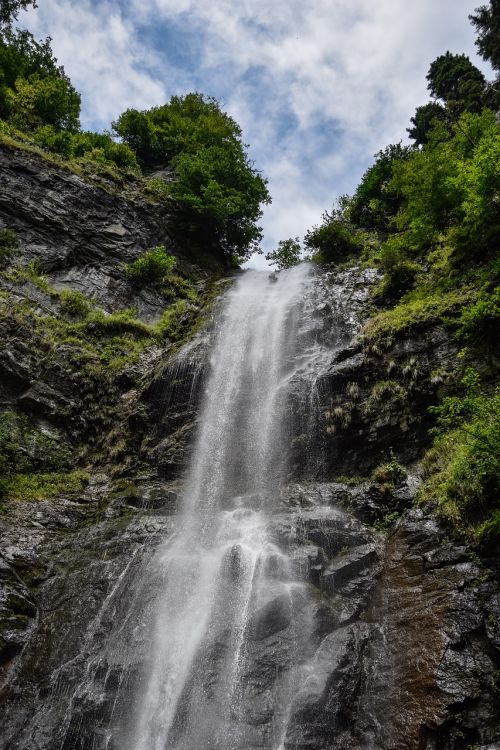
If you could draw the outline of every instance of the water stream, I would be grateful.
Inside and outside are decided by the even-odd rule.
[[[287,396],[290,382],[300,359],[302,306],[307,285],[311,283],[308,267],[304,265],[280,273],[278,283],[270,281],[266,273],[245,272],[228,294],[219,322],[211,357],[211,367],[200,415],[198,433],[181,501],[176,534],[157,552],[154,573],[163,582],[157,596],[149,651],[150,657],[144,671],[127,735],[127,750],[227,750],[257,746],[278,750],[283,744],[290,706],[309,638],[305,585],[298,580],[292,562],[277,544],[270,529],[270,518],[279,508],[279,488],[287,474]],[[257,705],[253,699],[259,674],[259,632],[266,628],[287,633],[276,646],[279,656]],[[256,729],[255,710],[262,713],[261,730]]]

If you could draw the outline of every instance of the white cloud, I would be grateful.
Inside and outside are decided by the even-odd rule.
[[[474,33],[467,19],[480,0],[420,0],[416,4],[395,0],[273,0],[142,0],[94,2],[87,0],[44,0],[38,11],[30,13],[30,26],[41,34],[51,33],[55,51],[84,97],[85,120],[104,126],[127,106],[148,107],[168,99],[171,94],[197,89],[218,97],[243,128],[245,140],[251,143],[251,155],[269,179],[273,203],[265,212],[266,246],[271,246],[284,237],[302,235],[343,192],[352,191],[375,151],[402,138],[416,106],[428,100],[425,77],[430,62],[448,49],[469,54],[478,65],[485,66],[475,56]],[[171,36],[173,28],[182,29],[184,45],[196,42],[196,54],[176,60],[175,44],[160,45],[162,27]]]

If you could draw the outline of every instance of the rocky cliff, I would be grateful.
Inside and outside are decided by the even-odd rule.
[[[175,531],[176,503],[209,362],[213,301],[230,280],[219,279],[221,268],[198,268],[190,258],[178,256],[178,271],[197,291],[182,307],[152,286],[134,287],[123,268],[154,245],[172,246],[160,211],[131,186],[95,185],[25,152],[1,149],[0,220],[20,236],[20,251],[3,273],[0,324],[4,343],[0,360],[2,409],[23,437],[35,474],[57,474],[51,485],[5,493],[0,518],[2,720],[0,746],[10,750],[111,748],[108,727],[120,710],[120,687],[137,677],[139,661],[148,647],[137,604],[154,596],[153,582],[141,583],[139,574],[162,540]],[[362,337],[375,272],[354,267],[347,271],[317,270],[317,294],[303,303],[310,356],[297,370],[291,396],[290,475],[272,531],[314,587],[314,678],[305,685],[290,722],[286,750],[360,748],[456,750],[500,748],[500,600],[497,576],[434,519],[432,508],[415,503],[422,449],[428,442],[428,406],[435,402],[439,378],[456,351],[443,328],[426,324],[380,348]],[[276,636],[289,626],[281,604],[275,601],[254,625],[252,643],[262,668],[255,674],[249,715],[257,728],[269,721],[262,706],[270,671],[281,668]],[[79,291],[91,302],[91,313],[79,323],[64,302],[63,290]],[[175,322],[160,338],[153,327],[167,309],[177,310]]]

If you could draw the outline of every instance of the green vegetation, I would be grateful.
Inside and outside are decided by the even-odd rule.
[[[89,480],[89,476],[87,472],[79,470],[75,470],[65,473],[23,474],[11,475],[2,481],[1,491],[4,499],[24,501],[31,500],[41,500],[61,495],[76,495],[84,490]]]
[[[170,221],[170,229],[184,249],[203,261],[207,254],[229,266],[247,259],[259,246],[261,230],[257,223],[262,214],[261,204],[271,202],[266,183],[247,155],[240,127],[220,106],[216,100],[198,93],[172,97],[169,102],[146,111],[126,110],[113,125],[114,135],[80,130],[80,96],[53,55],[50,38],[38,42],[28,30],[13,30],[12,23],[20,10],[31,4],[28,0],[7,0],[0,13],[0,141],[7,146],[34,152],[83,176],[100,176],[102,188],[113,190],[111,183],[124,187],[133,183],[135,196],[140,191],[151,200],[162,203]],[[148,175],[152,168],[168,168],[169,179]]]
[[[262,214],[260,205],[270,200],[265,181],[255,169],[245,153],[239,126],[230,116],[223,112],[215,99],[195,93],[181,97],[173,96],[168,104],[146,111],[126,110],[113,125],[114,130],[135,153],[145,168],[168,164],[172,167],[174,179],[166,185],[164,194],[174,219],[172,226],[180,242],[186,235],[196,248],[205,248],[229,262],[234,258],[240,262],[257,249],[262,233],[256,223]]]
[[[164,246],[159,245],[143,254],[133,262],[125,266],[125,273],[131,283],[138,287],[151,286],[161,293],[166,299],[173,300],[179,297],[188,299],[194,303],[197,299],[198,295],[195,287],[192,282],[178,274],[173,274],[177,261],[175,257],[167,252]]]
[[[270,265],[275,265],[279,271],[280,270],[288,268],[298,264],[301,260],[302,253],[299,239],[297,236],[295,239],[291,238],[279,241],[277,249],[266,254],[265,257],[270,263]]]
[[[155,248],[145,253],[132,263],[126,266],[125,272],[128,278],[133,282],[139,285],[148,284],[161,284],[170,276],[176,264],[176,260],[175,256],[168,254],[164,246],[156,246]]]
[[[500,130],[494,110],[498,101],[498,81],[491,85],[465,55],[444,53],[431,64],[427,78],[432,101],[416,110],[409,133],[415,146],[391,145],[379,152],[352,197],[343,196],[339,206],[306,236],[306,246],[318,251],[319,259],[338,263],[352,253],[365,264],[377,266],[382,278],[374,287],[372,299],[377,309],[362,331],[362,345],[381,359],[397,340],[442,325],[453,343],[466,348],[442,371],[434,373],[430,381],[440,400],[432,413],[439,424],[423,463],[425,478],[418,500],[434,502],[440,514],[461,534],[492,552],[500,539],[499,473],[500,431],[497,364],[500,311],[498,240],[500,233]],[[400,370],[401,378],[376,382],[361,408],[366,414],[375,413],[383,400],[403,405],[418,379],[418,360]],[[500,4],[495,0],[477,10],[471,18],[479,32],[478,47],[499,71]],[[386,373],[394,379],[394,362],[387,361]],[[387,466],[376,471],[383,484]]]
[[[19,240],[15,231],[8,229],[0,229],[0,268],[2,268],[9,264],[11,260],[15,257],[19,249]]]
[[[86,472],[69,470],[73,463],[73,451],[66,445],[62,443],[58,434],[45,432],[29,423],[27,417],[11,411],[4,411],[0,416],[0,498],[16,500],[42,499],[61,494],[72,494],[80,492],[89,480]]]
[[[463,532],[493,550],[500,540],[500,528],[498,524],[500,509],[500,393],[497,388],[492,394],[482,388],[478,372],[468,367],[461,382],[462,394],[444,398],[440,404],[433,409],[439,420],[434,445],[425,456],[423,464],[426,480],[420,494],[421,499],[435,501],[441,514]]]
[[[379,465],[373,470],[371,479],[374,484],[380,489],[388,490],[393,489],[403,482],[406,479],[407,473],[405,469],[393,456],[390,461]]]
[[[92,306],[90,300],[83,293],[72,290],[62,290],[59,294],[60,306],[60,310],[63,315],[68,315],[74,317],[85,318],[90,311]]]
[[[500,100],[500,94],[498,86],[500,77],[500,4],[499,0],[490,0],[489,6],[484,5],[476,9],[475,14],[470,15],[469,18],[475,27],[478,34],[476,41],[476,45],[482,57],[490,62],[494,70],[497,71],[497,78],[495,83],[491,87],[491,97],[493,106],[497,107]]]
[[[36,41],[32,34],[25,30],[15,30],[9,25],[0,29],[0,69],[2,73],[0,84],[0,117],[8,121],[14,126],[31,132],[44,125],[51,125],[58,130],[64,129],[77,130],[79,126],[80,96],[72,86],[62,67],[57,65],[57,61],[53,55],[49,38],[41,42]]]

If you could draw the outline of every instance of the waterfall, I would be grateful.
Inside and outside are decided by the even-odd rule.
[[[293,565],[277,541],[269,520],[279,512],[279,490],[287,475],[287,410],[289,387],[300,358],[303,299],[310,280],[307,264],[280,273],[278,283],[270,281],[267,274],[251,271],[241,274],[228,294],[218,322],[210,364],[210,371],[199,419],[198,433],[182,495],[176,533],[155,555],[155,575],[160,579],[147,661],[127,735],[127,750],[227,750],[260,747],[275,750],[282,747],[300,665],[300,656],[309,639],[310,619],[303,601],[308,594]],[[266,686],[256,701],[256,680],[262,689],[262,637],[274,633],[286,633],[275,645],[275,662],[267,665]]]

